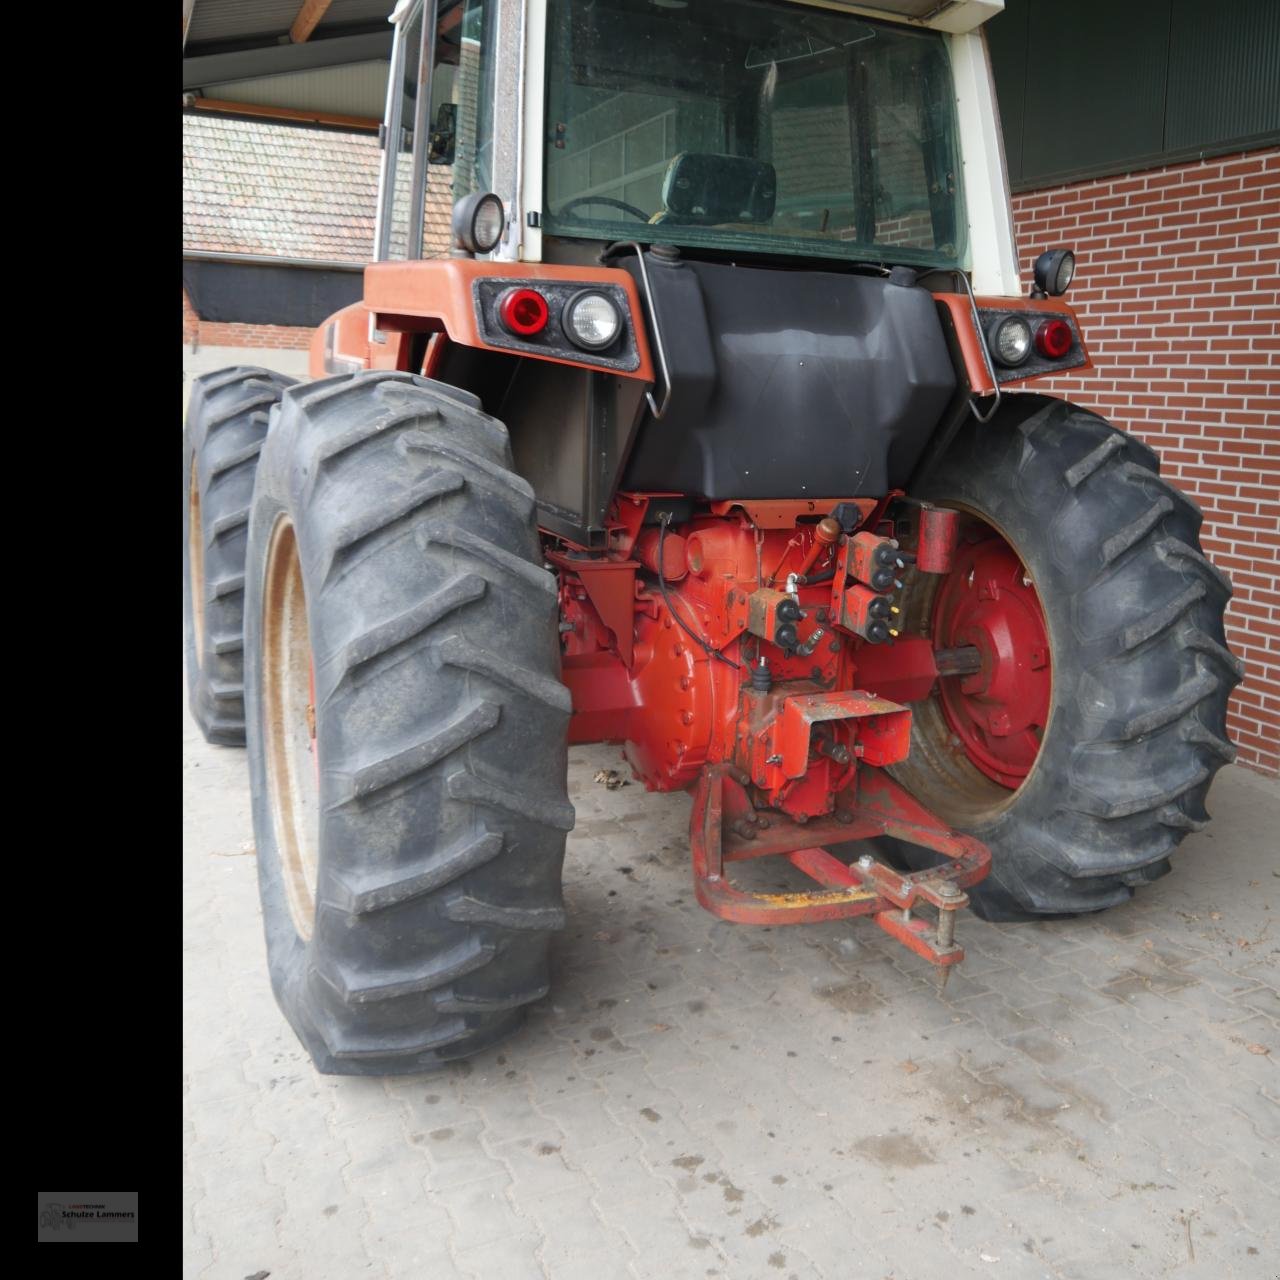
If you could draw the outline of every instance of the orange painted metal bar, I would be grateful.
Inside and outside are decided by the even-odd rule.
[[[974,323],[969,297],[963,294],[941,294],[934,294],[936,303],[947,310],[953,326],[970,389],[974,394],[982,396],[994,394],[996,387],[987,369],[980,338]]]

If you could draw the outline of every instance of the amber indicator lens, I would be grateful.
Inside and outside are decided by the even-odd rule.
[[[549,314],[546,301],[539,292],[527,288],[516,288],[504,293],[498,303],[499,316],[503,325],[509,332],[524,337],[536,335],[546,327]]]
[[[1040,355],[1049,359],[1060,359],[1069,353],[1073,343],[1073,336],[1071,328],[1063,319],[1052,319],[1043,323],[1037,328],[1035,336],[1035,346]]]

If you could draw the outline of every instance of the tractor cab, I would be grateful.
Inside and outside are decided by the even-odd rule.
[[[665,243],[736,261],[842,267],[893,264],[970,271],[980,292],[1018,292],[995,103],[980,23],[1003,7],[999,0],[819,6],[780,0],[562,0],[518,4],[504,0],[410,1],[398,7],[386,133],[397,142],[384,151],[376,258],[415,258],[422,254],[422,197],[427,163],[450,163],[453,199],[492,192],[503,205],[498,238],[461,247],[506,262],[591,262],[611,242]]]

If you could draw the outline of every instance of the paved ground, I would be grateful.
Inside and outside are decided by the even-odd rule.
[[[185,1275],[219,1280],[390,1277],[586,1280],[691,1277],[935,1280],[939,1277],[1274,1277],[1280,1273],[1280,858],[1280,788],[1240,769],[1226,769],[1215,786],[1213,828],[1185,842],[1174,873],[1106,917],[1041,926],[960,925],[970,958],[940,999],[925,967],[867,923],[764,930],[720,924],[694,903],[684,848],[689,799],[594,785],[595,769],[618,762],[611,748],[574,749],[570,792],[579,812],[564,875],[570,924],[557,950],[555,988],[515,1041],[446,1072],[381,1082],[316,1076],[276,1009],[268,986],[258,912],[244,752],[205,746],[186,722]]]

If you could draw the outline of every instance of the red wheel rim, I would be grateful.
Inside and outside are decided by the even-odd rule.
[[[973,675],[946,677],[940,681],[942,708],[955,742],[984,775],[1012,791],[1023,783],[1036,760],[1049,712],[1052,686],[1049,641],[1040,601],[1026,569],[1012,547],[989,526],[975,526],[980,535],[958,547],[955,566],[940,586],[934,609],[933,640],[936,649],[975,646],[982,657],[982,669]]]

